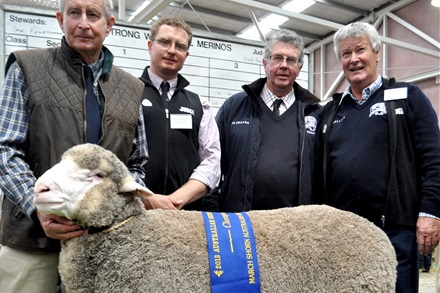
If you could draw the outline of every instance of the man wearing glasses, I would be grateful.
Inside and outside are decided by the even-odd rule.
[[[226,212],[233,212],[290,207],[311,203],[314,139],[320,100],[295,82],[303,65],[304,47],[302,39],[294,31],[282,30],[273,34],[264,48],[263,64],[267,77],[259,79],[251,84],[242,86],[244,91],[236,94],[229,98],[220,109],[216,117],[219,129],[222,155],[221,160],[221,181],[218,189],[207,198],[211,210]]]
[[[149,153],[149,160],[145,167],[146,174],[145,185],[156,194],[144,200],[146,208],[203,210],[203,206],[201,198],[217,185],[219,179],[220,149],[218,129],[210,106],[206,100],[201,98],[196,94],[185,89],[190,83],[178,73],[181,69],[187,57],[192,38],[191,28],[180,18],[173,16],[165,16],[156,21],[151,27],[148,45],[151,60],[150,66],[146,67],[140,79],[145,83],[142,103]]]

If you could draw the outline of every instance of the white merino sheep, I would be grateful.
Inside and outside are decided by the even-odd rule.
[[[90,232],[62,243],[59,267],[61,278],[68,292],[211,292],[210,272],[203,216],[201,212],[185,211],[145,210],[135,191],[139,189],[147,195],[148,191],[135,183],[125,166],[110,152],[96,145],[86,144],[73,147],[64,154],[61,161],[38,179],[35,188],[37,209],[44,213],[55,213],[77,221]],[[351,292],[395,292],[396,262],[394,250],[385,234],[371,223],[357,215],[325,206],[312,205],[284,209],[247,212],[254,231],[260,272],[261,292]]]

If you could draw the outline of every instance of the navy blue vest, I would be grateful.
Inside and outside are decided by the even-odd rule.
[[[172,98],[168,103],[168,113],[166,113],[161,97],[157,89],[152,85],[147,72],[146,68],[141,79],[145,83],[145,87],[143,95],[143,112],[147,137],[149,156],[149,161],[144,167],[146,172],[145,185],[155,193],[169,195],[179,188],[188,181],[194,169],[200,164],[198,136],[201,121],[203,114],[202,106],[198,95],[183,88],[189,84],[184,78],[179,75],[177,87]],[[170,125],[171,117],[177,114],[182,114],[191,115],[192,123],[192,129],[172,129]],[[201,201],[197,201],[186,206],[185,209],[193,209],[198,210],[202,209]]]

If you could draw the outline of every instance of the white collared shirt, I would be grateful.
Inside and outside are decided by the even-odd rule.
[[[170,88],[168,94],[168,100],[172,100],[171,99],[175,91],[177,85],[177,81],[178,77],[177,76],[174,78],[170,80],[165,80],[160,77],[154,73],[149,69],[148,70],[148,74],[152,83],[158,90],[160,94],[162,94],[161,85],[163,81],[167,81],[170,85]]]
[[[273,110],[273,106],[274,102],[278,99],[280,99],[271,92],[267,86],[267,84],[265,84],[260,96],[269,109]],[[292,89],[286,96],[284,96],[280,98],[284,101],[280,105],[279,110],[279,114],[281,115],[288,109],[292,106],[295,101],[295,96],[293,88]]]

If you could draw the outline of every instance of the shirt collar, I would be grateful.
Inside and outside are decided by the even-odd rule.
[[[267,86],[267,84],[265,84],[263,89],[261,93],[261,97],[264,103],[270,108],[271,108],[275,100],[279,99],[278,97],[271,92]],[[293,88],[292,88],[290,92],[285,96],[281,97],[287,109],[295,102],[295,96]]]
[[[156,74],[151,71],[149,67],[148,70],[148,74],[153,85],[154,86],[160,91],[160,87],[162,82],[165,81],[165,80],[160,77]],[[177,81],[178,77],[176,77],[174,78],[166,81],[171,85],[169,91],[171,95],[173,94],[175,90],[177,85]]]
[[[95,62],[84,66],[89,66],[91,69],[93,73],[94,79],[94,81],[98,80],[100,75],[101,75],[103,63],[104,61],[104,54],[101,52],[99,59]]]
[[[360,100],[356,99],[351,92],[351,87],[349,86],[344,90],[340,103],[342,103],[342,100],[347,96],[349,96],[354,100],[360,105],[364,104],[382,85],[383,84],[381,75],[379,74],[377,78],[372,84],[362,90],[362,99]]]

